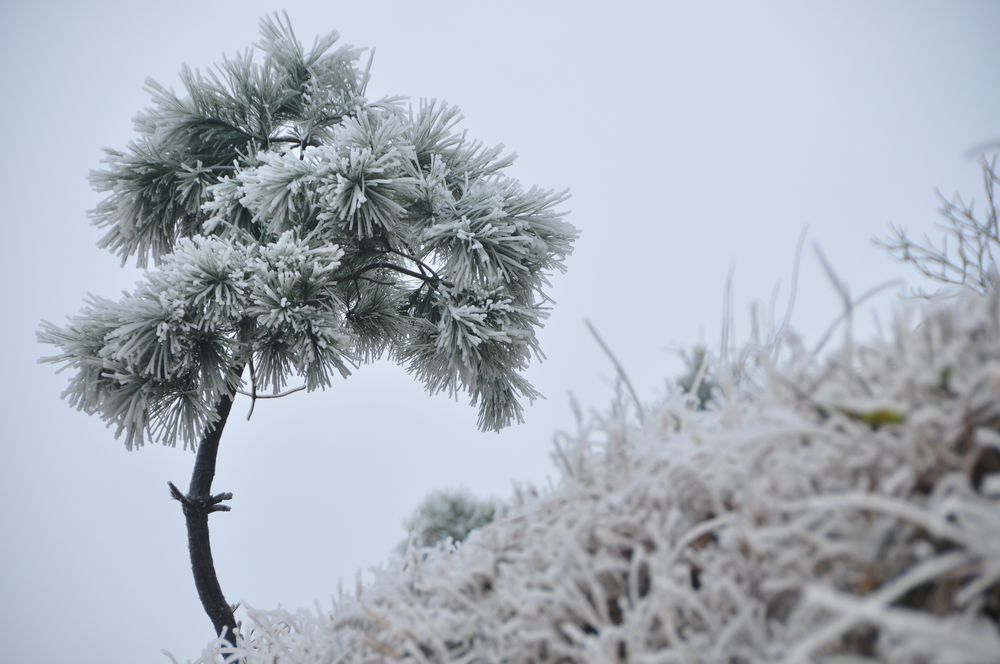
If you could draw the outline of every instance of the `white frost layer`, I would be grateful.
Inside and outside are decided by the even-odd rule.
[[[217,664],[219,654],[243,657],[248,664],[279,662],[802,662],[996,662],[1000,652],[1000,332],[997,298],[964,294],[926,304],[919,323],[900,316],[892,340],[845,349],[821,363],[788,341],[774,364],[763,353],[713,411],[697,412],[680,396],[646,410],[643,424],[620,406],[559,440],[556,456],[562,479],[551,492],[518,496],[500,520],[475,532],[459,547],[413,550],[382,568],[374,583],[342,596],[330,612],[250,611],[238,649],[213,643],[198,662]]]

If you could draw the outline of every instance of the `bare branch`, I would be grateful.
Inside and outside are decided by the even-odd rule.
[[[436,279],[444,283],[440,276],[432,267],[422,260],[404,252],[395,249],[389,248],[389,252],[411,261],[417,265],[422,274],[425,270],[431,274]]]
[[[435,274],[428,276],[419,272],[411,270],[391,262],[380,261],[371,263],[339,279],[339,281],[346,281],[354,279],[362,278],[365,273],[373,270],[382,269],[388,269],[414,278],[424,282],[434,287],[440,284],[451,288],[454,284],[441,278]]]
[[[941,224],[944,235],[939,243],[934,243],[926,235],[920,243],[913,241],[903,228],[894,227],[887,240],[876,239],[876,244],[884,247],[899,260],[910,263],[923,275],[942,284],[966,286],[982,292],[997,282],[997,255],[1000,251],[1000,235],[997,191],[1000,181],[997,171],[997,156],[988,159],[984,157],[981,161],[983,184],[985,195],[985,209],[981,214],[977,212],[973,201],[966,201],[958,194],[949,199],[938,193],[941,200],[940,213],[945,223]],[[949,249],[949,238],[955,242]]]

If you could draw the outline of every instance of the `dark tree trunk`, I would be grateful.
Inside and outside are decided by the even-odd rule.
[[[173,483],[169,483],[172,496],[181,502],[186,522],[191,563],[196,588],[204,610],[212,622],[216,635],[222,635],[232,646],[236,644],[237,629],[233,609],[223,595],[216,573],[210,543],[208,517],[210,513],[230,510],[221,502],[233,498],[231,493],[210,494],[215,473],[219,442],[233,404],[233,395],[237,386],[230,385],[230,394],[223,397],[216,406],[217,422],[207,430],[198,447],[188,494],[182,494]],[[243,367],[236,368],[236,376],[241,375]]]

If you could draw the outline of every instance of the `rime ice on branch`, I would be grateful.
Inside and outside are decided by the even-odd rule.
[[[93,213],[94,223],[106,230],[101,246],[151,269],[135,290],[118,301],[95,298],[63,327],[44,322],[39,338],[60,348],[49,360],[75,370],[65,396],[79,409],[102,416],[131,449],[149,440],[194,445],[216,418],[216,404],[241,378],[236,369],[248,367],[248,390],[280,390],[297,374],[314,390],[357,365],[385,355],[402,364],[432,391],[467,392],[479,409],[479,427],[494,431],[523,416],[520,399],[538,396],[521,372],[539,350],[535,333],[546,313],[546,273],[561,269],[577,233],[557,209],[566,194],[522,186],[504,172],[514,158],[458,132],[459,110],[435,101],[406,106],[397,97],[370,102],[365,96],[370,69],[357,66],[361,50],[336,46],[336,34],[320,39],[308,51],[296,40],[286,18],[262,22],[261,63],[248,51],[207,72],[182,70],[183,95],[150,81],[152,106],[136,118],[137,139],[124,150],[109,150],[104,169],[92,175],[94,187],[109,194]]]

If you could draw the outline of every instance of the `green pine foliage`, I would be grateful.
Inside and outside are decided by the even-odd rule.
[[[497,500],[480,499],[465,491],[436,491],[426,497],[404,524],[408,534],[407,544],[418,547],[433,547],[442,542],[460,543],[474,530],[492,522],[503,508]]]
[[[690,354],[686,353],[681,354],[685,365],[685,372],[675,381],[683,394],[691,394],[696,400],[696,405],[699,410],[706,410],[712,402],[718,388],[711,365],[711,360],[705,347],[700,345],[694,347]]]
[[[435,101],[406,105],[398,97],[371,101],[365,97],[371,61],[361,67],[362,50],[338,45],[335,33],[318,40],[308,50],[296,39],[286,16],[264,19],[258,45],[204,73],[183,68],[181,93],[150,81],[151,106],[136,119],[137,138],[122,150],[108,150],[103,168],[92,175],[93,186],[108,195],[93,212],[93,222],[105,231],[99,245],[148,269],[140,285],[117,301],[95,298],[64,326],[43,322],[39,337],[59,350],[46,360],[74,370],[65,395],[76,408],[102,416],[131,449],[148,441],[194,444],[215,419],[215,404],[244,380],[250,390],[279,390],[300,379],[312,391],[361,364],[385,356],[401,364],[432,392],[467,393],[479,410],[479,427],[493,431],[522,418],[522,401],[538,395],[521,373],[540,350],[535,333],[547,315],[545,287],[550,273],[562,270],[577,233],[558,210],[567,194],[522,185],[505,173],[514,158],[466,137],[456,108]]]

